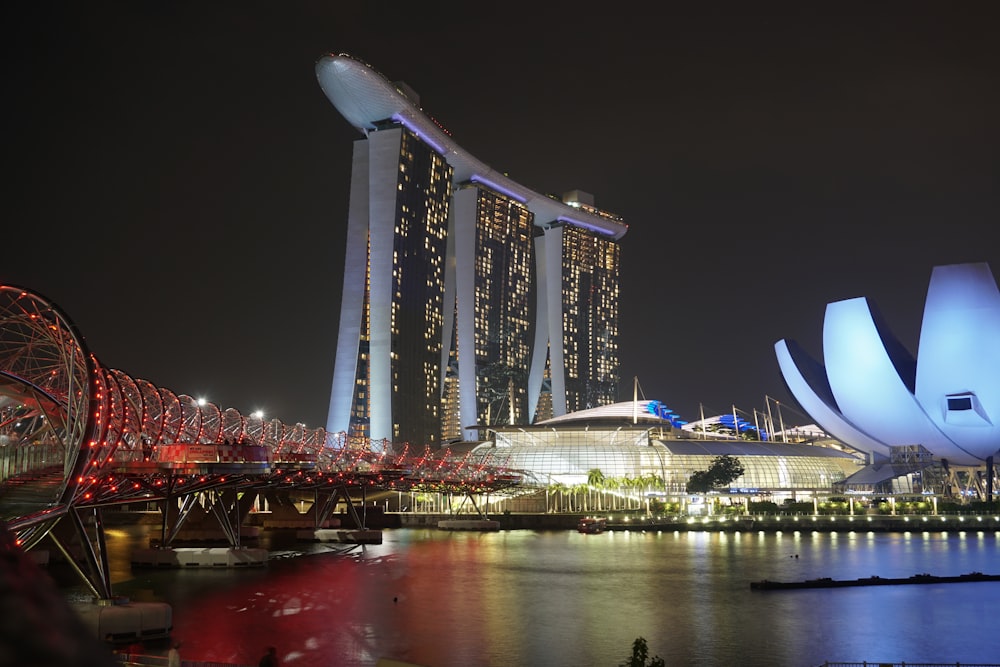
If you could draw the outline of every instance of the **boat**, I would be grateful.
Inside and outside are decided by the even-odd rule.
[[[579,533],[594,534],[603,533],[607,528],[607,519],[599,518],[584,517],[579,520],[577,528]]]
[[[750,583],[750,589],[755,590],[776,590],[865,586],[919,584],[961,583],[968,582],[1000,581],[1000,574],[985,574],[981,572],[973,572],[965,574],[950,576],[938,576],[925,573],[917,574],[904,578],[887,578],[876,576],[851,580],[835,580],[828,577],[795,582],[789,582],[762,580]]]

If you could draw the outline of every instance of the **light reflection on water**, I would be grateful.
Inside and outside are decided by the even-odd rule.
[[[267,644],[277,645],[287,667],[371,666],[384,656],[433,667],[621,665],[629,658],[635,637],[646,637],[651,655],[661,655],[671,667],[744,665],[815,666],[827,661],[1000,662],[1000,639],[994,629],[1000,614],[1000,582],[787,591],[750,591],[749,582],[762,579],[794,581],[813,578],[904,577],[923,572],[947,576],[975,571],[1000,573],[997,533],[688,533],[624,532],[584,535],[571,531],[511,531],[470,533],[417,529],[385,530],[382,544],[350,547],[295,542],[265,533],[260,545],[280,553],[303,553],[303,557],[273,559],[266,568],[243,570],[129,570],[130,549],[146,545],[151,527],[131,526],[109,532],[108,542],[115,593],[137,600],[163,600],[173,605],[174,637],[182,641],[184,658],[254,664]]]

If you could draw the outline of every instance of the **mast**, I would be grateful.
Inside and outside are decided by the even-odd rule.
[[[638,408],[638,377],[634,375],[633,405],[633,425],[637,424]]]
[[[773,417],[771,413],[771,409],[770,402],[771,400],[769,396],[765,395],[765,401],[767,409],[768,420],[769,426],[769,431],[774,435],[774,424]],[[784,436],[783,432],[781,436]]]

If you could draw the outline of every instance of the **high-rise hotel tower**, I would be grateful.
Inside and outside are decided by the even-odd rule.
[[[559,199],[537,193],[499,173],[464,151],[420,107],[416,94],[403,84],[393,83],[365,63],[345,54],[322,57],[315,66],[321,88],[345,119],[365,135],[354,143],[343,294],[327,430],[377,442],[437,446],[444,442],[476,439],[480,428],[493,424],[528,424],[540,419],[617,401],[619,244],[627,228],[619,217],[596,209],[589,194],[573,191]]]

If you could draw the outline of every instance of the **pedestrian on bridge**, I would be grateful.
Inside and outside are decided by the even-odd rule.
[[[181,667],[181,659],[179,651],[181,644],[180,642],[174,642],[169,650],[167,654],[167,667]]]
[[[260,660],[257,667],[281,667],[278,659],[276,647],[274,646],[268,646],[265,653]]]

